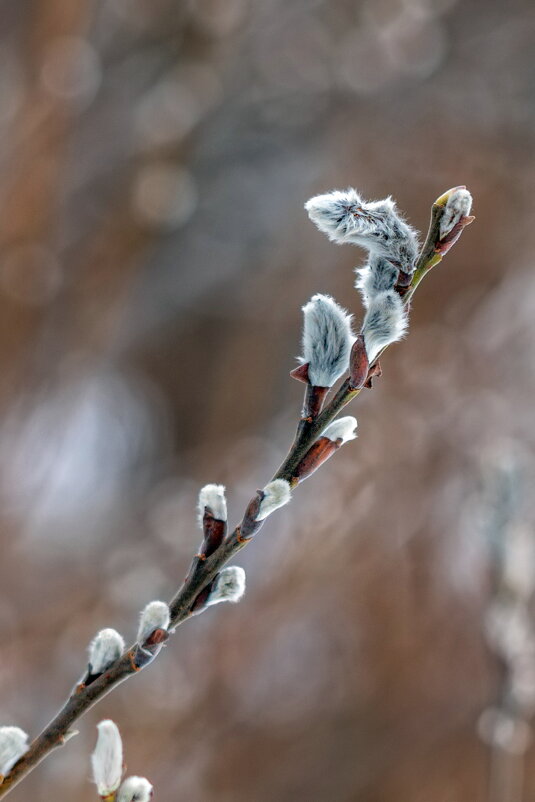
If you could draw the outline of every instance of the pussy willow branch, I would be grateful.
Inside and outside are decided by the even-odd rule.
[[[144,668],[139,659],[139,644],[132,644],[117,662],[87,686],[78,686],[55,717],[32,743],[28,751],[14,766],[0,785],[0,797],[5,796],[57,747],[62,745],[73,733],[72,728],[82,715],[102,699],[115,687]],[[359,394],[360,390],[351,389],[347,378],[328,404],[319,412],[307,386],[302,418],[299,423],[295,439],[286,458],[273,478],[287,480],[293,487],[298,483],[295,474],[298,465],[311,446],[327,426],[349,402]],[[212,555],[204,560],[195,557],[185,581],[169,603],[171,632],[191,616],[191,608],[198,595],[215,577],[230,559],[236,555],[250,540],[242,538],[239,525]],[[421,280],[440,260],[471,219],[465,218],[459,230],[452,233],[446,245],[443,239],[439,246],[439,225],[448,193],[444,194],[432,206],[430,227],[424,244],[416,264],[412,280],[408,288],[404,288],[404,302],[408,304]],[[369,376],[373,376],[377,358],[369,370]]]

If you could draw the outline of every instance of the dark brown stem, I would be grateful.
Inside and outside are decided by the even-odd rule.
[[[57,715],[31,744],[29,750],[15,765],[0,785],[0,797],[4,796],[57,747],[65,743],[73,726],[81,716],[115,687],[147,666],[156,655],[140,650],[134,643],[110,669],[86,686],[82,685],[71,695]],[[361,390],[352,388],[348,377],[342,384],[329,403],[321,410],[329,388],[320,388],[307,385],[302,417],[299,423],[294,441],[288,455],[273,478],[285,479],[292,485],[297,485],[296,468],[325,428]],[[194,604],[199,594],[215,577],[230,559],[234,557],[250,540],[243,538],[239,525],[213,553],[203,559],[195,556],[185,581],[170,602],[170,631],[191,617]],[[432,207],[430,229],[415,268],[412,282],[404,297],[404,302],[408,303],[418,285],[426,273],[441,260],[442,255],[437,249],[440,219],[444,205],[441,198]],[[373,376],[377,360],[370,368],[368,377]]]

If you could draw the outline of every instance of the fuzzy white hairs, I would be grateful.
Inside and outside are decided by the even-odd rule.
[[[121,736],[116,724],[110,720],[104,720],[97,725],[98,733],[97,743],[91,758],[93,773],[93,778],[100,796],[105,797],[115,792],[119,787],[123,771],[123,752]]]
[[[121,635],[115,630],[111,628],[107,628],[98,632],[89,647],[89,662],[92,674],[101,674],[120,657],[125,648],[125,644]]]
[[[472,205],[472,197],[469,191],[464,187],[458,187],[450,193],[444,209],[444,212],[440,221],[440,238],[442,239],[449,234],[457,223],[464,217],[469,216]]]
[[[371,364],[386,345],[401,339],[407,328],[407,314],[401,298],[395,289],[401,271],[409,277],[413,272],[418,250],[418,236],[410,225],[404,221],[391,197],[381,201],[365,202],[353,188],[343,192],[337,191],[314,197],[307,202],[306,208],[312,221],[332,240],[339,243],[350,242],[369,250],[368,264],[357,271],[358,278],[356,284],[361,293],[364,305],[367,310],[362,329],[368,358]],[[450,216],[452,220],[466,208],[466,198],[458,196],[452,207]]]
[[[335,420],[327,426],[322,435],[323,436],[334,442],[341,440],[343,444],[351,440],[356,438],[357,419],[352,416],[346,416]]]
[[[262,521],[277,509],[286,504],[291,500],[291,490],[289,482],[283,479],[276,479],[265,486],[263,490],[264,496],[260,504],[256,518],[257,521]]]
[[[170,620],[169,608],[167,604],[161,601],[153,601],[146,605],[141,614],[137,637],[137,642],[142,645],[155,629],[160,629],[167,630]]]
[[[311,198],[305,205],[310,218],[322,232],[335,242],[341,244],[348,242],[363,247],[376,257],[382,257],[396,264],[405,272],[412,272],[418,249],[417,235],[410,225],[403,220],[392,198],[369,202],[364,201],[354,189],[350,188],[345,191],[335,191]]]
[[[28,735],[21,728],[14,726],[2,726],[0,729],[0,777],[7,775],[16,762],[28,751]]]
[[[146,778],[134,776],[130,776],[125,779],[118,790],[117,797],[117,802],[149,802],[152,797],[153,787]]]
[[[244,569],[238,566],[230,566],[223,569],[219,574],[213,588],[207,601],[205,606],[209,606],[223,602],[237,602],[244,596],[246,585],[246,577]]]
[[[198,502],[198,516],[199,524],[202,529],[205,508],[208,508],[215,519],[223,521],[227,521],[227,507],[225,493],[225,488],[223,485],[211,484],[207,484],[200,490]]]
[[[351,316],[328,295],[315,294],[303,308],[304,317],[303,336],[303,357],[300,358],[300,363],[308,365],[308,378],[311,385],[330,388],[347,369],[351,347],[354,339],[351,329]]]
[[[408,328],[408,320],[407,313],[400,296],[393,290],[378,293],[371,299],[365,316],[362,328],[366,350],[370,364],[374,361],[384,347],[401,339]]]

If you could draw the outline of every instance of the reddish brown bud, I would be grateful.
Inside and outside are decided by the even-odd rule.
[[[305,395],[304,405],[302,411],[302,416],[304,420],[313,420],[321,411],[325,398],[328,393],[330,388],[310,385],[308,385]]]
[[[396,292],[403,298],[407,293],[409,291],[413,276],[413,274],[405,272],[400,269],[398,274],[398,278],[395,287]]]
[[[216,551],[223,541],[226,535],[227,527],[226,521],[216,519],[209,508],[205,507],[202,523],[203,527],[204,538],[201,550],[202,557],[208,557]]]
[[[158,646],[164,643],[168,640],[169,636],[169,632],[166,630],[160,628],[156,628],[148,637],[143,644],[143,648],[149,648],[154,646]]]
[[[378,359],[371,368],[370,368],[367,379],[364,385],[367,389],[372,389],[373,383],[373,378],[382,376],[382,370],[381,365]]]
[[[448,234],[443,237],[443,239],[438,241],[435,246],[435,252],[440,254],[443,257],[457,241],[461,235],[465,227],[471,224],[475,218],[473,215],[468,215],[463,217],[456,223]]]
[[[216,576],[197,596],[190,609],[191,614],[198,614],[202,612],[206,609],[206,603],[209,598],[217,578],[217,574]]]
[[[309,381],[308,368],[308,363],[302,364],[290,372],[290,376],[295,379],[308,385]]]
[[[262,490],[258,490],[257,493],[250,502],[247,508],[240,527],[240,535],[243,540],[246,540],[250,538],[259,530],[263,523],[263,520],[257,520],[257,516],[259,515],[260,505],[265,495]]]
[[[359,389],[364,385],[368,375],[369,367],[369,363],[363,335],[359,334],[354,343],[351,350],[349,365],[349,378],[351,389]]]
[[[322,436],[314,443],[296,468],[295,476],[300,483],[311,475],[341,446],[341,440],[333,441],[326,437]]]

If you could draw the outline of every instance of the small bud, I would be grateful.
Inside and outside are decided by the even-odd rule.
[[[6,776],[15,764],[28,750],[28,736],[21,728],[14,726],[2,726],[0,729],[0,777]]]
[[[441,218],[439,227],[441,240],[445,238],[462,219],[470,214],[472,203],[472,197],[470,193],[464,186],[454,188],[447,193],[447,198]]]
[[[204,539],[200,552],[201,556],[207,557],[214,553],[224,540],[227,529],[227,509],[224,485],[208,484],[200,490],[198,505],[199,523],[203,529]]]
[[[159,601],[154,601],[145,606],[140,616],[140,621],[137,638],[137,642],[142,645],[156,629],[167,630],[169,625],[170,619],[169,607],[166,603]]]
[[[258,512],[256,516],[256,521],[262,521],[278,508],[288,503],[291,498],[291,490],[290,485],[285,479],[276,479],[264,487],[263,492],[263,497],[259,505]]]
[[[126,647],[123,639],[117,631],[111,628],[107,628],[98,632],[89,647],[89,663],[91,675],[98,675],[102,673],[120,657]]]
[[[321,387],[331,387],[347,369],[353,337],[351,329],[351,317],[330,296],[317,294],[303,307],[304,318],[303,337],[303,356],[301,360],[302,364],[308,366],[308,380],[311,385]]]
[[[353,345],[350,356],[349,375],[350,384],[352,389],[359,389],[365,385],[368,375],[370,365],[366,349],[363,335],[359,335],[356,339]]]
[[[337,419],[327,426],[323,434],[310,448],[297,467],[295,473],[295,477],[300,483],[311,475],[341,447],[344,443],[356,437],[355,430],[357,426],[357,422],[355,418],[351,416],[341,418]]]
[[[236,603],[242,598],[245,592],[246,582],[246,577],[244,569],[238,566],[230,566],[223,569],[218,575],[214,583],[209,596],[206,602],[206,606],[210,606],[222,602],[231,602]]]
[[[357,420],[352,416],[346,416],[337,419],[328,425],[324,431],[322,436],[334,442],[340,441],[340,446],[351,440],[356,438]]]
[[[301,364],[290,372],[290,376],[298,381],[308,384],[310,383],[309,379],[308,368],[308,364]]]
[[[340,445],[337,441],[333,441],[326,437],[321,436],[310,448],[297,467],[295,471],[295,477],[298,482],[302,482],[311,475],[339,449]]]
[[[214,519],[221,521],[227,521],[227,508],[225,494],[225,488],[223,485],[211,484],[207,484],[201,490],[199,494],[198,505],[198,513],[199,523],[202,528],[203,522],[203,518],[207,509]]]
[[[402,338],[407,328],[408,323],[406,310],[399,295],[393,291],[389,291],[377,294],[371,301],[363,323],[362,331],[370,364],[372,364],[384,347]]]
[[[98,733],[97,743],[91,758],[93,773],[93,778],[100,796],[105,797],[115,792],[120,784],[123,771],[123,751],[121,737],[117,726],[112,720],[104,720],[97,725]]]
[[[153,786],[146,778],[134,776],[130,776],[125,779],[118,790],[117,797],[117,802],[148,802],[152,799]]]

